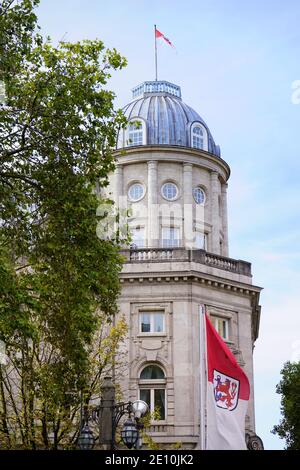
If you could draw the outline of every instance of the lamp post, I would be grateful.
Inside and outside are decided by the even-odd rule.
[[[91,408],[91,417],[89,414],[87,404],[84,408],[84,416],[81,422],[81,428],[78,439],[78,447],[83,450],[89,450],[93,448],[95,440],[93,434],[88,425],[89,417],[99,425],[99,443],[103,445],[106,450],[116,450],[116,433],[118,425],[122,417],[127,414],[128,418],[125,422],[121,431],[121,438],[124,444],[130,449],[133,447],[140,448],[140,432],[143,428],[143,424],[139,421],[148,411],[148,404],[141,400],[137,400],[133,402],[119,403],[115,403],[115,387],[110,377],[105,377],[101,388],[102,396],[100,405],[95,407]]]

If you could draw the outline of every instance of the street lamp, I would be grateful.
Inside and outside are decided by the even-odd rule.
[[[131,406],[132,407],[132,411],[134,414],[136,420],[140,419],[142,417],[148,412],[148,406],[146,402],[142,400],[137,400],[133,402]]]
[[[121,432],[121,438],[124,444],[130,449],[135,445],[138,440],[139,436],[139,432],[131,418],[129,418],[124,424],[124,426]]]
[[[85,423],[83,427],[81,429],[78,439],[78,447],[82,450],[91,450],[94,446],[95,440],[92,432],[87,423]]]
[[[91,419],[98,424],[99,428],[99,443],[111,450],[116,449],[116,436],[118,424],[123,416],[127,414],[128,417],[124,424],[121,434],[121,438],[123,442],[129,449],[134,446],[138,449],[141,445],[140,431],[144,426],[140,420],[148,411],[148,407],[147,403],[141,400],[117,403],[115,401],[115,387],[110,377],[105,377],[101,388],[102,396],[100,405],[92,407],[89,412],[87,404],[84,406],[83,423],[77,442],[80,449],[84,450],[88,450],[93,448],[95,441],[93,434],[88,425],[89,419]],[[132,414],[134,419],[131,418]]]

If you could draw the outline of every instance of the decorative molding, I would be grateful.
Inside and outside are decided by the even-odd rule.
[[[180,276],[177,272],[172,275],[171,273],[161,274],[163,273],[156,274],[152,273],[143,273],[143,278],[144,282],[157,283],[176,283],[189,281],[195,283],[199,283],[214,288],[221,289],[225,289],[232,292],[252,297],[257,297],[262,289],[256,286],[240,283],[222,278],[216,280],[215,277],[191,271]],[[121,273],[121,283],[140,283],[141,273],[137,273],[136,275]]]
[[[143,145],[141,146],[115,150],[114,153],[117,162],[124,164],[133,164],[142,162],[146,162],[150,160],[165,161],[176,161],[176,163],[189,163],[198,167],[206,168],[211,171],[217,171],[219,175],[224,183],[229,179],[230,173],[230,167],[223,159],[207,151],[194,148],[168,145]]]

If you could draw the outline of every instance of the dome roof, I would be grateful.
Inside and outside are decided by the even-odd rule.
[[[136,145],[165,145],[193,147],[191,132],[194,124],[198,123],[205,128],[207,136],[205,138],[206,146],[202,147],[217,156],[220,156],[220,148],[215,143],[209,129],[206,124],[196,111],[182,101],[180,87],[171,83],[164,81],[147,81],[136,87],[132,90],[134,100],[123,108],[123,112],[128,120],[140,120],[146,131],[146,138],[141,142],[128,145],[128,139],[125,138],[124,132],[120,132],[118,140],[117,148]]]

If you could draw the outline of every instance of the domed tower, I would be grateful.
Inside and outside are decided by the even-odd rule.
[[[182,101],[180,87],[165,81],[147,81],[133,89],[133,100],[123,109],[128,121],[127,128],[120,131],[115,155],[116,169],[110,180],[109,193],[120,209],[129,210],[128,222],[132,236],[132,246],[122,251],[126,259],[121,276],[122,291],[119,301],[121,313],[125,314],[129,327],[127,343],[128,359],[128,374],[121,383],[126,398],[133,400],[140,398],[148,403],[152,411],[160,411],[153,419],[151,437],[165,446],[181,441],[183,448],[196,448],[201,443],[200,428],[200,404],[199,329],[200,310],[205,308],[216,328],[233,352],[249,377],[253,392],[253,365],[252,354],[254,343],[258,335],[260,311],[259,302],[260,288],[252,284],[251,263],[228,257],[227,186],[230,170],[228,165],[220,156],[220,152],[205,121],[189,106]],[[252,392],[245,428],[251,434],[255,430],[253,396]]]

